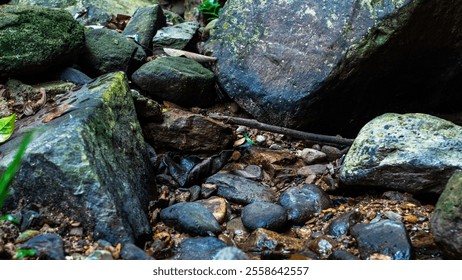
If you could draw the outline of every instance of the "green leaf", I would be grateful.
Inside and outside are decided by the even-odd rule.
[[[13,134],[14,130],[14,126],[16,118],[16,116],[17,115],[13,114],[9,116],[4,118],[0,118],[0,143],[2,143],[9,139],[12,134]]]
[[[204,0],[203,2],[198,8],[204,15],[208,15],[210,20],[218,18],[221,12],[221,8],[219,3],[217,2],[219,1],[211,0]]]
[[[247,134],[248,133],[244,133],[244,136],[247,142],[251,145],[255,145],[256,143],[253,141],[251,139]]]
[[[20,144],[16,154],[13,159],[13,160],[8,166],[0,178],[0,208],[2,207],[5,200],[8,194],[8,188],[14,176],[18,170],[20,166],[22,157],[23,157],[25,152],[28,145],[33,139],[33,131],[30,131],[25,134]]]
[[[34,256],[37,254],[36,250],[32,249],[17,249],[14,258],[17,259],[23,259],[27,257]]]
[[[1,217],[0,216],[0,221],[2,220],[6,221],[10,221],[16,224],[19,224],[19,221],[14,217],[10,214],[6,214],[8,215],[5,215]]]

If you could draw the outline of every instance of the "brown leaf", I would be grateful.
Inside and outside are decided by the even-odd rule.
[[[42,122],[47,123],[54,119],[55,119],[68,112],[75,110],[77,107],[68,104],[64,104],[64,105],[59,106],[46,113],[44,117],[43,118]]]
[[[172,56],[184,56],[191,59],[201,63],[211,62],[215,62],[217,59],[216,57],[212,57],[198,54],[193,52],[189,52],[187,51],[169,48],[163,48],[164,52],[169,55]]]

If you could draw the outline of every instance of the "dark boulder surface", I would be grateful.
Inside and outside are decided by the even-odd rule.
[[[41,259],[52,260],[65,260],[64,253],[64,247],[63,240],[60,235],[54,234],[40,234],[30,239],[23,244],[22,244],[20,248],[25,250],[29,250],[31,249],[35,250],[37,257],[38,255]]]
[[[93,233],[95,240],[104,239],[114,244],[126,241],[134,242],[149,235],[151,230],[146,214],[150,190],[151,197],[155,198],[155,190],[152,186],[151,176],[152,168],[140,127],[138,123],[126,76],[119,72],[103,76],[84,86],[78,91],[70,92],[57,101],[55,108],[49,109],[44,108],[30,118],[18,121],[16,125],[18,130],[12,139],[0,147],[0,151],[4,156],[0,162],[0,169],[4,170],[13,157],[24,132],[32,128],[36,129],[35,136],[28,148],[19,171],[12,185],[13,193],[8,199],[5,210],[14,209],[22,199],[40,205],[53,205],[55,209],[82,223],[85,228]]]
[[[209,43],[208,47],[218,59],[216,69],[219,84],[239,105],[259,120],[267,123],[304,129],[316,132],[355,135],[362,125],[374,117],[386,112],[433,111],[456,111],[462,103],[459,93],[462,79],[462,68],[459,63],[462,56],[462,20],[462,2],[454,0],[432,1],[421,0],[361,1],[346,0],[323,1],[291,1],[278,6],[269,1],[253,1],[235,0],[227,3]]]
[[[84,28],[78,22],[74,21],[71,15],[66,12],[39,7],[26,7],[10,5],[2,5],[0,8],[0,79],[13,76],[26,76],[42,74],[48,71],[57,70],[61,66],[71,64],[84,44]]]
[[[226,244],[222,241],[214,237],[197,237],[193,238],[189,238],[182,242],[179,246],[173,260],[211,260],[220,252],[220,250],[226,247]]]
[[[277,204],[265,202],[258,202],[258,201],[247,205],[242,209],[241,216],[242,221],[244,226],[252,230],[259,228],[264,228],[269,230],[278,231],[284,230],[287,224],[287,214],[284,208]]]

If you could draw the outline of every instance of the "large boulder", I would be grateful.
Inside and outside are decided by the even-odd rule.
[[[435,210],[431,219],[431,231],[437,243],[439,243],[449,256],[454,258],[461,259],[462,257],[462,207],[461,203],[462,199],[462,172],[457,172],[451,177],[446,186],[446,187],[437,202]]]
[[[14,4],[36,6],[41,6],[53,8],[60,8],[66,10],[84,24],[99,24],[104,25],[110,21],[112,17],[118,14],[131,15],[134,13],[137,8],[158,3],[160,1],[154,0],[132,0],[128,1],[124,0],[100,0],[96,1],[92,0],[13,0],[9,3]]]
[[[459,61],[462,57],[462,2],[453,0],[432,1],[420,0],[361,1],[349,0],[322,1],[318,0],[297,0],[284,2],[233,0],[226,3],[208,47],[217,58],[216,72],[220,85],[240,106],[263,122],[320,132],[340,133],[354,135],[370,119],[386,112],[400,112],[441,110],[445,111],[458,110],[462,104],[460,92],[462,71]]]
[[[63,11],[37,7],[25,7],[9,5],[2,5],[0,8],[0,79],[12,76],[28,76],[44,73],[57,68],[66,64],[71,64],[77,53],[84,43],[84,28],[74,20],[71,15]]]
[[[19,170],[12,185],[12,195],[7,199],[6,210],[15,208],[20,201],[24,201],[50,207],[55,211],[61,212],[73,219],[82,223],[86,230],[94,233],[95,240],[104,239],[114,244],[128,242],[132,242],[150,235],[151,229],[146,214],[149,196],[155,196],[155,189],[148,193],[148,188],[152,187],[150,178],[152,170],[140,126],[138,123],[126,76],[120,72],[101,77],[74,92],[70,92],[57,101],[54,108],[43,108],[31,117],[18,121],[16,125],[18,129],[10,140],[0,146],[0,153],[5,156],[0,160],[0,169],[4,170],[11,160],[25,131],[35,127],[35,137],[29,146]]]
[[[401,191],[413,193],[441,193],[447,181],[456,169],[462,169],[462,127],[445,120],[425,114],[406,114],[402,115],[389,113],[375,118],[362,128],[346,156],[345,160],[340,172],[340,180],[345,185],[358,185],[376,187],[385,187]]]

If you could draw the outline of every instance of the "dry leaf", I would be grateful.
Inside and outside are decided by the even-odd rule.
[[[72,111],[77,108],[77,107],[68,104],[64,104],[64,105],[59,106],[46,113],[46,114],[43,118],[42,122],[47,123],[54,119],[55,119],[68,112]]]
[[[201,63],[211,62],[215,62],[217,59],[216,57],[212,57],[198,54],[193,52],[189,52],[187,51],[169,48],[163,48],[164,52],[169,55],[178,57],[179,56],[184,56],[191,59]]]

